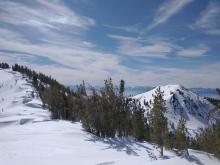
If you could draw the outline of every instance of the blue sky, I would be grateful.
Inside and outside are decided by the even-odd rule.
[[[111,76],[116,83],[123,78],[128,86],[144,85],[149,86],[172,84],[181,84],[187,87],[219,87],[220,81],[220,40],[220,0],[110,0],[35,0],[31,1],[25,0],[2,0],[0,3],[0,60],[12,63],[19,63],[53,76],[61,82],[67,85],[80,83],[83,80],[93,85],[98,85],[102,84],[104,79]]]

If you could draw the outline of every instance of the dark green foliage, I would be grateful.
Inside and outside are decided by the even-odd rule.
[[[132,133],[133,137],[134,137],[138,140],[149,140],[149,126],[147,122],[147,118],[144,115],[145,110],[142,107],[141,109],[141,105],[137,104],[137,106],[133,107],[132,124]]]
[[[197,138],[191,139],[190,147],[192,148],[201,150],[212,153],[219,158],[220,158],[220,120],[217,120],[215,124],[214,124],[210,127],[203,129],[202,128],[200,134],[195,137]],[[218,109],[219,107],[219,100],[209,98],[209,101],[214,104]],[[216,90],[220,96],[220,92],[218,88],[217,90]]]
[[[172,149],[175,147],[175,132],[169,132],[168,135],[168,143],[167,148]]]
[[[203,130],[201,130],[201,132],[196,138],[192,140],[191,146],[192,148],[202,150],[211,153],[216,154],[214,155],[220,158],[220,121],[219,121],[211,127],[207,128]]]
[[[186,122],[184,118],[183,117],[183,113],[181,113],[179,122],[177,128],[175,132],[175,148],[176,148],[180,151],[187,151],[188,154],[187,146],[188,148],[187,143],[187,135]]]
[[[206,99],[214,105],[215,105],[217,109],[220,109],[220,100],[218,99],[213,98],[209,97],[205,97]]]
[[[26,67],[15,64],[16,65],[12,66],[13,71],[17,71],[28,77],[32,79],[33,86],[35,87],[39,94],[42,100],[44,108],[46,108],[46,107],[51,111],[51,115],[53,119],[69,119],[70,117],[70,112],[72,99],[71,101],[70,98],[72,94],[70,90],[64,86],[60,84],[54,79],[41,73],[38,73]]]
[[[119,92],[122,97],[124,95],[125,87],[125,81],[123,80],[120,81],[120,85]]]
[[[134,103],[133,107],[133,111],[130,110],[129,102],[123,95],[124,81],[121,82],[119,93],[114,87],[111,79],[106,79],[104,85],[105,86],[98,91],[92,88],[92,94],[89,98],[88,96],[87,105],[85,109],[85,114],[83,117],[82,122],[85,129],[99,136],[104,137],[114,137],[116,136],[121,137],[125,137],[129,135],[134,135],[135,138],[140,139],[139,135],[133,133],[138,129],[142,129],[138,131],[145,135],[145,129],[140,128],[137,123],[139,122],[143,122],[136,119],[140,113],[142,113],[140,118],[138,119],[142,120],[144,111],[140,110]]]
[[[168,144],[168,135],[167,120],[165,116],[164,115],[166,111],[165,102],[165,101],[163,98],[163,93],[160,89],[160,86],[156,91],[156,95],[154,95],[153,107],[149,115],[150,126],[151,132],[151,140],[156,143],[161,147],[161,156],[163,156],[163,147]]]
[[[0,63],[0,68],[4,69],[8,69],[9,68],[9,64],[5,63]]]
[[[83,83],[76,87],[76,89],[75,93],[78,95],[87,96],[85,84],[84,80]]]

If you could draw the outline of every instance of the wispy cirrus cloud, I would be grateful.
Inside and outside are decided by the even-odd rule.
[[[138,37],[134,37],[115,35],[109,35],[107,36],[118,41],[119,43],[118,47],[117,48],[117,53],[124,55],[140,57],[162,58],[167,58],[170,54],[183,57],[196,58],[208,55],[207,53],[209,52],[210,48],[206,45],[196,45],[193,47],[184,47],[172,42],[168,39],[164,38],[152,38],[146,39],[148,40]]]
[[[136,33],[141,35],[145,33],[145,32],[154,28],[155,28],[161,24],[165,23],[173,16],[179,12],[188,4],[194,1],[195,0],[167,0],[162,3],[156,11],[155,15],[153,16],[153,20],[147,28],[143,28],[143,24],[137,23],[133,25],[122,26],[118,26],[106,25],[104,26],[111,28],[122,30],[124,31]]]
[[[124,76],[122,75],[133,71],[125,66],[121,65],[117,57],[112,54],[96,50],[87,45],[75,44],[72,42],[68,42],[60,44],[58,43],[54,44],[50,42],[48,43],[33,44],[24,38],[20,35],[13,32],[7,31],[7,38],[0,37],[0,43],[1,47],[0,54],[1,60],[6,59],[7,61],[12,63],[17,62],[31,67],[45,73],[53,76],[63,83],[68,84],[75,83],[79,83],[83,80],[90,82],[99,83],[103,81],[106,77],[113,75],[112,72],[118,73],[116,77]]]
[[[188,87],[196,87],[200,86],[207,87],[211,87],[215,88],[220,85],[218,85],[220,81],[220,77],[218,76],[212,76],[214,75],[218,75],[218,72],[220,72],[220,66],[219,68],[220,62],[216,62],[216,63],[204,65],[200,65],[199,67],[191,69],[171,68],[163,69],[164,72],[166,72],[166,74],[161,74],[160,76],[154,77],[154,81],[158,81],[162,84],[164,85],[168,83],[169,84],[183,84]]]
[[[10,1],[1,1],[0,3],[0,7],[1,11],[0,18],[1,22],[9,23],[15,25],[20,25],[31,26],[41,28],[50,28],[57,29],[64,25],[68,26],[72,26],[80,28],[86,28],[90,26],[94,26],[95,24],[95,20],[91,18],[79,15],[74,11],[70,9],[66,6],[61,3],[63,2],[51,0],[53,1],[43,0],[38,0],[33,4],[28,4]]]
[[[48,74],[52,74],[63,83],[70,84],[74,79],[78,82],[84,79],[85,80],[97,79],[97,81],[101,81],[112,73],[108,72],[113,68],[117,71],[118,70],[124,71],[128,69],[124,66],[120,65],[118,59],[112,54],[100,51],[95,49],[96,45],[86,39],[85,34],[89,31],[91,27],[96,26],[95,20],[91,18],[77,14],[73,9],[69,9],[62,1],[49,1],[37,0],[30,3],[24,3],[13,1],[0,1],[0,53],[1,59],[7,59],[10,63],[18,62],[35,68]],[[68,73],[64,74],[60,71],[65,71]],[[76,75],[75,79],[72,75]],[[43,59],[47,62],[42,62]],[[66,74],[70,75],[65,77]],[[59,68],[59,71],[55,68]],[[67,77],[71,77],[68,80]]]
[[[186,57],[190,57],[194,58],[209,55],[207,54],[209,50],[210,49],[206,46],[197,46],[199,47],[184,48],[176,52],[178,53],[175,53],[179,56]]]
[[[154,28],[161,24],[165,23],[173,16],[177,13],[181,11],[186,5],[193,1],[194,0],[166,0],[168,1],[164,1],[157,10],[152,23],[148,26],[147,30],[149,30]]]
[[[220,18],[219,20],[220,12],[220,2],[215,1],[211,1],[206,8],[201,14],[200,18],[192,25],[190,27],[193,29],[199,29],[208,34],[216,35],[220,35]]]
[[[117,52],[124,55],[135,56],[145,57],[164,58],[170,53],[172,52],[174,45],[171,43],[167,41],[161,40],[163,39],[157,40],[158,39],[152,40],[146,40],[139,38],[123,36],[115,35],[108,35],[109,37],[114,39],[118,41],[119,42],[119,46],[117,48]]]
[[[142,30],[143,32],[143,25],[140,24],[142,23],[137,23],[133,25],[122,26],[118,26],[108,25],[104,25],[105,27],[114,29],[119,30],[120,30],[133,33],[139,33],[137,34],[141,33]]]

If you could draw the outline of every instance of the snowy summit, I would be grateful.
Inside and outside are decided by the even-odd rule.
[[[180,117],[180,114],[183,113],[183,116],[186,121],[186,126],[188,130],[189,135],[191,136],[195,136],[198,132],[200,128],[204,128],[213,123],[214,122],[216,117],[218,117],[219,116],[214,113],[213,114],[214,107],[210,102],[203,97],[196,94],[191,91],[180,85],[168,85],[164,86],[159,86],[145,93],[134,96],[133,98],[137,100],[141,103],[141,105],[145,110],[146,113],[150,112],[153,106],[153,101],[155,93],[156,90],[160,87],[161,91],[163,91],[166,109],[167,109],[166,116],[168,120],[169,126],[169,127],[171,131],[176,128]]]

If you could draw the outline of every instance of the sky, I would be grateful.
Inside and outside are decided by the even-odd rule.
[[[187,87],[208,87],[215,88],[220,86],[220,0],[61,0],[0,0],[0,61],[7,62],[11,64],[18,63],[52,76],[65,85],[74,85],[84,81],[92,85],[101,85],[107,77],[111,77],[116,84],[119,80],[124,79],[127,86],[151,86],[171,84],[181,84]]]

